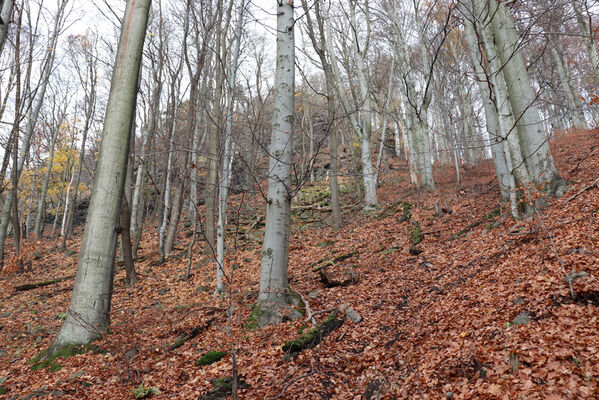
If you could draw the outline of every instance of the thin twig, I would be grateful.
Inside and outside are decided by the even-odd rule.
[[[595,180],[591,185],[587,186],[566,200],[566,203],[570,202],[572,200],[577,197],[581,194],[586,191],[594,188],[595,187],[599,187],[599,178]]]
[[[541,225],[548,235],[554,252],[559,262],[569,287],[570,293],[573,300],[575,298],[571,280],[566,270],[565,265],[557,250],[552,233],[548,229],[543,220],[537,208],[532,201],[531,202],[529,198],[529,201],[540,222]]]

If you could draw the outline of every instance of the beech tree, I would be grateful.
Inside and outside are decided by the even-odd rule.
[[[3,47],[7,38],[9,29],[9,25],[11,21],[14,3],[14,0],[0,0],[0,54],[2,54]]]
[[[290,222],[290,209],[292,194],[291,168],[292,164],[294,117],[295,74],[294,9],[292,0],[284,1],[277,0],[277,49],[271,142],[269,154],[269,168],[266,213],[266,222],[262,252],[258,302],[254,310],[254,316],[260,325],[281,322],[292,300],[287,277]]]
[[[117,54],[112,76],[111,88],[105,118],[99,156],[85,229],[80,250],[78,267],[69,309],[60,331],[49,349],[49,355],[66,345],[73,344],[86,344],[100,337],[109,327],[118,222],[125,179],[132,120],[135,114],[137,84],[148,17],[151,0],[128,0],[122,24]]]

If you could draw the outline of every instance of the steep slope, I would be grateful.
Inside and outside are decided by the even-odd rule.
[[[346,321],[313,347],[288,360],[280,346],[313,328],[310,321],[300,320],[256,330],[251,325],[250,314],[258,286],[260,252],[259,235],[248,234],[249,242],[232,243],[228,262],[233,270],[232,300],[212,296],[213,267],[198,251],[194,251],[192,279],[180,281],[186,262],[188,235],[183,230],[178,246],[181,251],[159,266],[155,236],[146,233],[138,267],[141,283],[130,289],[123,284],[124,271],[116,274],[111,333],[96,344],[107,353],[87,353],[56,360],[57,367],[32,370],[27,361],[45,348],[56,334],[69,303],[71,280],[19,293],[14,289],[18,284],[74,275],[77,255],[57,253],[57,243],[38,243],[28,254],[43,250],[41,259],[33,259],[30,273],[1,279],[4,289],[0,306],[0,374],[9,399],[34,394],[64,398],[133,398],[130,390],[140,384],[160,390],[155,398],[200,398],[231,374],[233,347],[237,352],[237,367],[244,380],[239,398],[337,399],[370,398],[537,399],[598,398],[599,354],[599,187],[599,130],[561,136],[552,145],[560,173],[571,182],[571,190],[527,221],[515,222],[498,204],[497,188],[490,164],[465,171],[463,188],[456,193],[453,174],[437,176],[440,190],[422,194],[408,188],[405,175],[396,172],[386,178],[379,192],[383,208],[364,214],[358,206],[345,209],[347,226],[336,232],[325,227],[327,213],[319,209],[297,210],[294,224],[290,249],[290,283],[307,302],[316,323],[324,321],[334,308],[346,305],[363,318],[358,324],[350,321],[351,310],[337,314]],[[255,221],[263,207],[238,198],[230,209],[242,210],[240,220]],[[201,356],[215,350],[228,352],[221,360],[209,365],[195,365]],[[573,270],[581,273],[573,285],[574,299],[563,277]]]

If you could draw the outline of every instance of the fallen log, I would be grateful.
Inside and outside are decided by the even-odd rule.
[[[55,284],[58,283],[72,279],[76,276],[73,275],[72,276],[57,278],[40,282],[21,285],[13,288],[17,291],[26,291]]]

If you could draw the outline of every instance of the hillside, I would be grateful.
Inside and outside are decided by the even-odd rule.
[[[345,228],[334,232],[326,226],[327,213],[317,209],[296,212],[290,246],[290,284],[307,302],[317,324],[325,321],[335,307],[343,324],[323,338],[320,343],[290,359],[280,347],[313,327],[304,319],[256,330],[248,322],[257,295],[260,260],[259,234],[245,235],[251,241],[231,243],[228,264],[233,267],[233,298],[213,297],[213,264],[206,261],[196,243],[191,280],[179,279],[186,267],[190,228],[182,229],[175,255],[159,266],[155,233],[146,233],[136,268],[141,281],[131,289],[125,286],[121,267],[115,276],[111,332],[95,344],[104,351],[56,359],[55,364],[32,371],[29,360],[52,343],[68,306],[77,260],[78,241],[70,244],[68,253],[59,253],[58,242],[42,241],[26,249],[30,268],[26,274],[0,277],[3,289],[0,306],[0,384],[7,392],[2,398],[120,399],[133,398],[131,391],[142,383],[159,391],[153,398],[199,399],[214,389],[217,379],[232,375],[231,348],[237,348],[237,367],[244,382],[238,393],[241,399],[381,399],[599,399],[599,190],[596,186],[599,168],[599,130],[563,135],[551,144],[561,175],[572,182],[570,191],[529,220],[516,223],[505,210],[498,211],[498,188],[490,163],[464,172],[462,188],[456,192],[454,175],[435,177],[440,187],[437,191],[419,193],[409,187],[405,174],[394,170],[384,177],[379,193],[383,207],[367,214],[357,206],[345,208]],[[239,220],[252,221],[264,211],[257,198],[250,201],[240,195],[233,199],[232,214],[240,210]],[[222,360],[198,367],[195,362],[211,350],[228,352]],[[16,286],[64,277],[72,278],[32,290],[16,291]],[[579,271],[572,299],[564,274]],[[349,320],[353,310],[363,318],[358,324]],[[193,335],[176,348],[177,338]],[[352,204],[347,193],[343,205]]]

